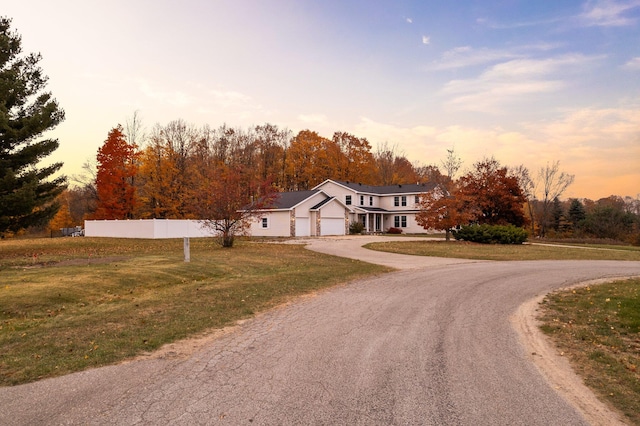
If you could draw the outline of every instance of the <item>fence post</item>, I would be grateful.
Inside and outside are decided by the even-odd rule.
[[[184,237],[184,262],[190,262],[190,244],[189,237]]]

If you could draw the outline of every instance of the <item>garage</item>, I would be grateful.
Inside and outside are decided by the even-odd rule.
[[[334,235],[345,235],[345,218],[329,218],[321,217],[321,236]]]
[[[310,236],[310,222],[309,217],[296,217],[295,222],[295,236],[301,237],[305,237]]]

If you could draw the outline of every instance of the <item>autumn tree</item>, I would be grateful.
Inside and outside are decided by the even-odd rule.
[[[36,141],[45,131],[52,129],[64,119],[64,113],[50,92],[44,92],[48,80],[39,66],[41,54],[22,55],[21,36],[10,30],[11,19],[0,16],[0,238],[9,232],[16,232],[30,226],[45,224],[57,213],[59,206],[55,198],[65,189],[66,177],[53,177],[63,165],[59,162],[43,167],[38,166],[40,161],[54,152],[59,146],[57,139],[47,139]]]
[[[575,176],[560,171],[558,161],[557,161],[539,169],[537,186],[541,192],[538,215],[538,222],[540,226],[540,236],[544,237],[552,221],[552,216],[551,214],[554,198],[560,198],[565,191],[573,182]]]
[[[450,193],[441,185],[435,187],[433,191],[420,195],[419,211],[416,215],[416,222],[425,229],[433,229],[445,232],[447,241],[449,242],[452,230],[460,226],[470,223],[478,214],[478,212],[473,199],[466,194],[460,191],[458,187],[454,185]]]
[[[342,153],[339,146],[333,141],[320,136],[318,133],[308,130],[302,130],[292,140],[288,150],[287,149],[286,170],[289,190],[307,190],[317,185],[330,177],[335,179],[341,162]]]
[[[222,247],[232,247],[236,236],[242,234],[250,225],[250,221],[265,209],[270,207],[277,195],[272,185],[267,181],[255,181],[250,178],[250,173],[237,166],[230,166],[222,164],[215,169],[208,170],[209,177],[204,180],[198,189],[199,195],[198,202],[194,207],[202,224],[213,232]]]
[[[134,178],[136,174],[136,146],[127,142],[124,136],[122,126],[118,125],[110,131],[107,138],[102,147],[98,150],[97,159],[96,189],[98,197],[96,211],[94,217],[98,219],[128,219],[133,217],[135,206],[135,193]]]
[[[366,138],[360,138],[345,132],[335,132],[332,139],[333,141],[340,149],[342,156],[337,156],[340,161],[335,179],[346,181],[366,183],[374,182],[376,173],[374,156],[371,151],[371,146]]]
[[[447,149],[447,157],[441,163],[446,175],[449,178],[449,182],[453,182],[458,171],[461,167],[463,163],[461,158],[457,154],[454,147],[450,148],[452,149]]]
[[[50,231],[58,231],[62,228],[70,228],[80,224],[80,223],[75,221],[71,213],[70,198],[71,198],[69,190],[65,190],[59,195],[57,200],[60,205],[59,210],[49,223],[49,227]]]
[[[505,225],[510,224],[521,227],[528,222],[523,210],[523,206],[526,200],[519,185],[519,181],[517,177],[510,174],[507,167],[502,167],[496,159],[492,158],[476,162],[471,170],[459,179],[459,192],[472,199],[477,207],[478,211],[475,221],[480,224],[499,225]]]
[[[374,155],[376,163],[377,177],[375,184],[382,185],[390,185],[416,183],[419,179],[412,163],[401,153],[396,145],[390,145],[385,142],[377,147],[376,153]]]

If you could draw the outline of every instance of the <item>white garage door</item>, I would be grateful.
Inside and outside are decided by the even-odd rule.
[[[308,217],[297,217],[296,220],[295,232],[296,236],[304,236],[302,237],[310,236],[310,222]]]
[[[321,235],[325,236],[326,235],[345,235],[345,222],[344,218],[321,218]]]

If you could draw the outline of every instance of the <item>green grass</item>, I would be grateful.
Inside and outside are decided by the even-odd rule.
[[[560,245],[538,245],[534,244],[514,245],[491,245],[454,241],[390,241],[371,243],[364,246],[369,249],[387,252],[424,256],[504,261],[519,260],[627,260],[636,261],[640,260],[640,247],[631,247],[607,246],[596,249],[577,248]]]
[[[609,402],[626,416],[631,423],[640,425],[640,278],[603,285],[599,285],[554,293],[548,296],[541,306],[542,330],[553,339],[556,345],[570,360],[576,370],[601,399]]]
[[[183,240],[149,240],[69,238],[65,239],[11,240],[0,243],[0,385],[13,385],[118,362],[155,349],[164,344],[226,326],[287,301],[294,297],[388,269],[353,260],[333,257],[309,251],[298,245],[266,244],[239,242],[231,249],[222,249],[210,239],[191,239],[191,263],[183,262]]]

